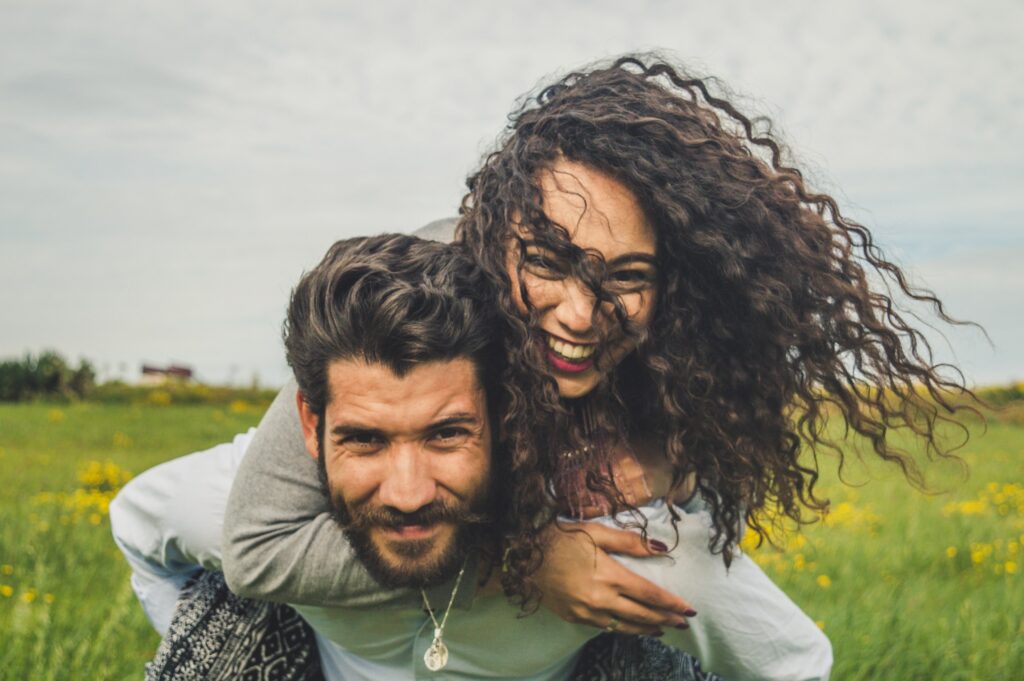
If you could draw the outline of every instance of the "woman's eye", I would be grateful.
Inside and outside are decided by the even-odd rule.
[[[627,292],[640,290],[646,288],[652,284],[654,280],[654,274],[646,270],[632,269],[627,270],[621,270],[610,273],[607,279],[607,285],[611,288],[615,290]]]
[[[531,273],[544,278],[555,279],[564,277],[566,273],[566,268],[561,261],[550,256],[538,253],[527,253],[523,260],[524,268]]]

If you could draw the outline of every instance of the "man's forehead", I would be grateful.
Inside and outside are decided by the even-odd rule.
[[[425,427],[434,422],[457,414],[473,416],[483,423],[486,419],[485,395],[474,362],[468,358],[429,362],[415,365],[401,376],[386,365],[358,358],[332,361],[328,366],[328,388],[327,419],[332,422],[342,421],[363,427],[385,430],[407,430]]]

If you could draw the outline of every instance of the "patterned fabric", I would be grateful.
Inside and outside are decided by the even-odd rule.
[[[153,661],[146,666],[145,681],[323,681],[313,632],[301,617],[288,606],[240,598],[231,593],[220,572],[204,572],[187,588],[179,599],[170,628]],[[570,681],[723,681],[721,677],[701,670],[697,660],[652,638],[617,634],[601,634],[586,645]]]
[[[664,644],[652,637],[617,634],[602,634],[592,640],[585,646],[570,681],[724,681],[718,675],[702,671],[696,658]]]
[[[145,681],[323,681],[314,635],[307,623],[288,606],[240,598],[229,591],[221,572],[204,572],[185,590],[179,600],[167,635],[160,645],[153,661],[146,666]]]

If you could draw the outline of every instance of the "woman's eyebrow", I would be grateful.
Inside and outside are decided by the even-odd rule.
[[[656,265],[656,259],[653,254],[638,252],[634,252],[618,256],[608,261],[608,266],[615,266],[628,263],[636,262],[640,262],[652,265]]]
[[[633,262],[639,262],[649,264],[653,266],[657,264],[655,255],[651,253],[641,252],[630,252],[606,261],[608,266],[616,266]],[[531,239],[523,239],[522,244],[524,248],[534,247],[535,248],[555,252],[550,247]]]

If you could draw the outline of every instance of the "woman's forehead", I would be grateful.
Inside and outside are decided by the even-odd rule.
[[[542,195],[544,213],[548,220],[563,228],[576,247],[600,252],[607,261],[627,254],[644,254],[653,256],[656,251],[656,235],[633,192],[618,180],[585,165],[565,160],[558,160],[551,167],[540,172],[538,179]],[[519,223],[514,227],[519,236],[528,241],[533,239],[533,227]]]

